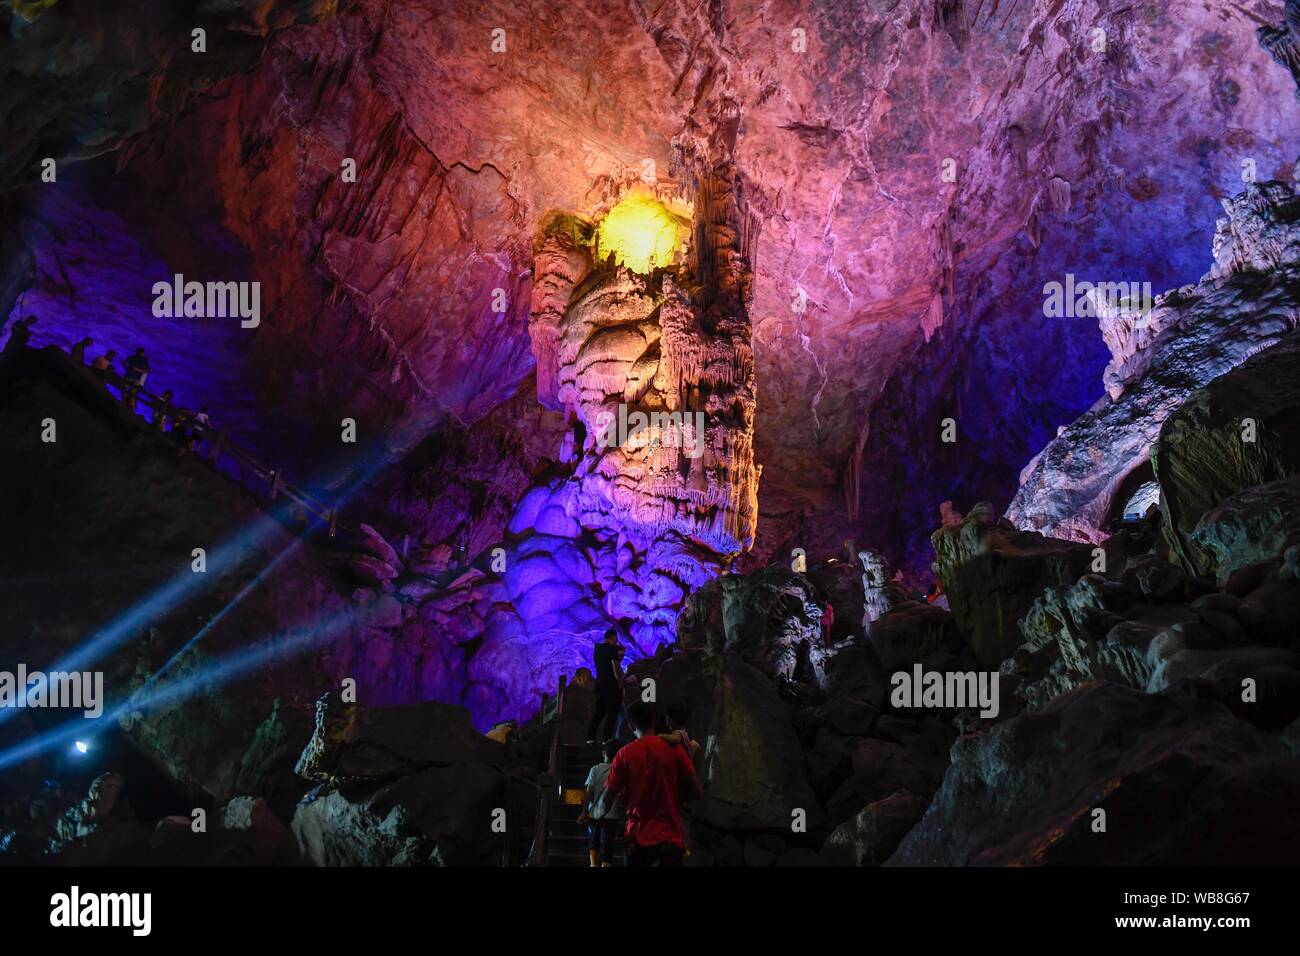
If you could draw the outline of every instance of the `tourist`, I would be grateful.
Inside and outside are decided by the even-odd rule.
[[[197,447],[197,441],[195,437],[195,414],[192,410],[182,408],[177,411],[176,420],[172,429],[172,434],[178,441],[180,445],[178,457],[182,456],[187,452],[194,452]]]
[[[27,316],[26,318],[15,320],[10,328],[10,334],[6,344],[6,349],[27,347],[30,338],[32,325],[36,322],[35,316]]]
[[[91,364],[92,370],[99,372],[109,372],[113,371],[113,366],[116,356],[115,350],[110,349],[105,353],[96,358]]]
[[[89,337],[85,337],[73,345],[70,351],[70,356],[73,361],[80,365],[84,365],[86,361],[86,350],[94,341]]]
[[[591,867],[612,867],[611,848],[613,838],[625,818],[622,800],[608,792],[606,785],[608,773],[619,748],[617,741],[608,739],[602,746],[603,762],[592,767],[585,782],[583,809],[578,818],[579,823],[587,823],[589,836],[589,861]]]
[[[693,762],[696,759],[701,749],[699,742],[691,739],[686,727],[690,715],[687,707],[679,702],[671,702],[664,707],[664,715],[667,729],[659,736],[669,743],[685,747]]]
[[[598,731],[602,731],[601,742],[614,736],[614,732],[622,704],[622,688],[623,674],[619,663],[625,650],[618,642],[616,630],[611,628],[606,631],[602,642],[597,645],[594,652],[595,692],[596,702],[587,732],[588,744],[596,743]]]
[[[825,611],[823,615],[822,622],[824,630],[824,644],[828,646],[832,645],[832,638],[831,634],[834,621],[834,611],[831,603],[827,600]]]
[[[702,797],[702,789],[686,748],[668,743],[655,733],[656,723],[653,707],[638,699],[628,707],[628,717],[637,739],[619,750],[606,777],[606,792],[622,797],[626,816],[625,837],[628,866],[680,866],[684,857],[685,843],[680,807],[683,800]]]
[[[136,394],[143,386],[151,369],[143,347],[138,347],[135,353],[127,359],[125,373],[125,377],[128,383],[127,393],[123,397],[131,410],[135,411],[136,399]]]
[[[154,424],[156,429],[161,432],[167,432],[170,421],[170,415],[168,409],[172,400],[173,394],[172,390],[165,390],[160,397],[160,404],[154,409]]]

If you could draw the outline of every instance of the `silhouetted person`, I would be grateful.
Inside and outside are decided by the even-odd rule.
[[[702,796],[702,789],[693,767],[687,747],[665,741],[655,733],[655,714],[650,705],[638,700],[628,706],[628,715],[637,739],[617,752],[605,782],[606,793],[623,797],[626,817],[625,834],[628,866],[680,866],[685,854],[685,836],[681,818],[681,802]]]
[[[70,356],[72,360],[78,364],[85,364],[86,349],[94,342],[90,337],[85,337],[73,345],[70,351]]]
[[[602,642],[596,645],[594,653],[595,696],[596,702],[587,732],[588,743],[596,743],[598,730],[602,734],[599,740],[603,741],[612,738],[622,703],[622,672],[619,662],[624,652],[617,639],[617,632],[612,628],[605,632]]]
[[[611,848],[613,838],[618,828],[624,821],[624,809],[621,799],[607,792],[606,781],[613,760],[620,748],[616,740],[607,740],[602,747],[603,762],[592,767],[585,782],[583,809],[578,818],[578,823],[587,823],[589,836],[589,862],[591,867],[608,867],[612,865]]]
[[[106,377],[106,373],[114,371],[113,364],[116,358],[116,351],[111,349],[106,352],[95,359],[91,364],[91,369],[98,374],[101,379]]]
[[[167,431],[170,421],[170,416],[166,407],[172,402],[173,392],[170,390],[165,390],[160,397],[160,405],[154,410],[154,424],[158,431],[163,432]]]
[[[688,755],[693,763],[701,748],[699,742],[691,739],[686,727],[690,714],[689,709],[683,704],[679,702],[671,702],[664,707],[665,729],[658,735],[663,739],[671,744],[685,747]]]
[[[202,405],[197,413],[192,415],[189,426],[190,438],[188,443],[190,451],[197,452],[204,435],[210,433],[212,428],[207,405]]]
[[[142,388],[150,370],[149,363],[143,347],[138,347],[135,353],[127,359],[125,373],[125,377],[128,383],[127,393],[124,398],[131,410],[135,411],[136,397],[136,392]]]
[[[15,320],[10,327],[10,334],[6,344],[6,349],[27,347],[30,338],[32,325],[36,322],[35,316],[28,316],[23,319]]]

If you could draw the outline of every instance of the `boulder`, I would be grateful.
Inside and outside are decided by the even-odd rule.
[[[938,530],[931,536],[936,554],[934,570],[941,581],[958,629],[984,667],[996,667],[1021,643],[1017,623],[1047,587],[1071,584],[1086,572],[1094,558],[1090,545],[1048,538],[1038,533],[1018,530],[1008,522],[997,518],[990,504],[980,502],[959,524]]]
[[[494,809],[506,807],[502,773],[481,764],[431,768],[384,783],[365,781],[310,795],[296,810],[291,828],[305,862],[318,866],[470,866],[500,865],[503,858],[505,834],[493,833]]]
[[[850,563],[837,559],[832,560],[811,567],[806,575],[813,584],[822,600],[833,608],[833,621],[830,631],[830,642],[834,644],[862,634],[862,623],[864,615],[864,596],[861,569]]]
[[[786,707],[770,680],[729,651],[723,655],[716,690],[712,724],[707,736],[701,766],[704,796],[692,810],[694,818],[710,826],[729,829],[774,829],[788,832],[796,810],[804,810],[809,831],[825,825],[824,812],[807,777],[802,751]]]
[[[928,805],[928,800],[906,790],[899,790],[865,807],[854,816],[839,825],[828,838],[821,851],[821,863],[831,866],[879,866],[892,855],[901,841],[923,815]]]
[[[914,663],[929,663],[935,656],[948,657],[971,653],[958,628],[955,617],[948,611],[922,601],[908,600],[895,605],[880,617],[867,625],[867,637],[870,645],[879,658],[885,675],[910,668]]]
[[[1172,556],[1195,575],[1214,575],[1220,555],[1232,562],[1232,546],[1210,530],[1198,540],[1195,536],[1203,517],[1245,489],[1291,477],[1300,472],[1300,332],[1293,332],[1278,343],[1252,356],[1238,367],[1198,390],[1165,422],[1152,455],[1152,464],[1162,492],[1163,533]],[[1227,521],[1224,530],[1235,543],[1243,531],[1237,524],[1244,521],[1258,535],[1271,525],[1274,533],[1286,533],[1266,513],[1288,492],[1275,488],[1260,496],[1249,497],[1210,522]]]
[[[433,702],[405,706],[370,708],[341,702],[337,693],[330,693],[318,700],[314,732],[294,770],[299,776],[312,781],[332,784],[399,777],[432,767],[479,762],[498,764],[504,759],[505,748],[476,732],[464,708]]]
[[[730,650],[767,674],[817,689],[825,686],[824,659],[827,652],[822,627],[823,605],[810,579],[778,564],[751,573],[724,575],[692,594],[677,624],[678,641],[685,647],[701,649],[714,656]]]
[[[885,739],[872,738],[856,742],[851,758],[851,771],[827,801],[827,810],[833,822],[843,821],[857,813],[863,808],[879,801],[898,791],[905,791],[927,802],[942,782],[947,765],[947,754],[928,751],[923,747],[908,747]]]
[[[1172,695],[1153,695],[1101,681],[1063,695],[1039,711],[998,724],[982,735],[960,738],[952,749],[952,765],[923,819],[903,841],[887,865],[1291,865],[1300,853],[1300,820],[1292,811],[1300,797],[1300,766],[1275,735],[1264,734],[1216,703]],[[1095,831],[1096,810],[1105,810],[1105,831]]]
[[[1263,562],[1285,561],[1288,550],[1300,548],[1300,475],[1246,488],[1232,495],[1200,517],[1191,536],[1191,545],[1206,559],[1207,573],[1213,573],[1222,587],[1235,572]]]
[[[271,714],[256,730],[252,741],[241,758],[239,771],[235,783],[235,792],[240,795],[262,798],[281,821],[287,822],[291,820],[296,804],[309,787],[294,771],[298,759],[313,735],[313,716],[306,708],[286,706],[279,698],[273,702]]]

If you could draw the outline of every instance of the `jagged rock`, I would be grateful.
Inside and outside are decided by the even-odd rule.
[[[1126,582],[1131,579],[1140,595],[1149,603],[1169,603],[1190,598],[1188,578],[1179,567],[1155,555],[1141,555],[1129,562],[1125,568],[1124,575]]]
[[[87,797],[79,802],[54,823],[55,835],[62,840],[69,841],[89,836],[100,822],[106,820],[112,815],[125,782],[118,773],[106,773],[96,778],[90,785]]]
[[[859,569],[852,564],[837,560],[811,566],[806,575],[816,589],[818,594],[833,610],[829,640],[832,645],[863,634],[862,623],[864,616],[864,597],[862,576]]]
[[[241,758],[234,789],[238,794],[263,798],[279,819],[288,822],[292,817],[297,802],[308,786],[294,771],[297,761],[312,737],[313,715],[303,708],[287,706],[277,698],[268,717],[257,729],[251,742]]]
[[[1289,280],[1300,260],[1300,205],[1289,183],[1269,182],[1249,185],[1243,193],[1223,203],[1227,216],[1219,221],[1214,241],[1215,267],[1199,284],[1157,296],[1154,308],[1146,313],[1102,312],[1102,327],[1114,358],[1105,375],[1109,394],[1066,428],[1021,471],[1019,489],[1006,515],[1017,527],[1096,544],[1107,537],[1135,485],[1151,477],[1146,468],[1163,423],[1188,400],[1195,389],[1202,388],[1284,337],[1296,327],[1298,314]],[[1199,511],[1179,518],[1184,535],[1190,533],[1197,517],[1213,504],[1198,503]],[[1280,408],[1276,402],[1239,414],[1263,416]],[[1285,392],[1288,384],[1278,381],[1277,388]],[[1241,459],[1240,447],[1230,453]]]
[[[927,801],[940,784],[947,766],[947,752],[937,753],[924,747],[906,746],[888,740],[872,738],[856,742],[852,752],[850,773],[826,801],[827,810],[833,822],[844,821],[863,808],[887,797],[895,791],[906,791]]]
[[[1218,704],[1163,695],[1150,695],[1114,684],[1097,682],[1063,695],[1038,713],[1021,715],[978,736],[961,738],[953,748],[951,768],[925,816],[904,840],[887,865],[1193,865],[1286,864],[1300,854],[1300,821],[1286,809],[1300,799],[1300,766],[1275,737],[1259,732]],[[1106,810],[1106,832],[1093,832],[1095,809]]]
[[[923,815],[928,805],[928,800],[906,790],[899,790],[865,807],[853,817],[840,824],[828,838],[821,851],[821,861],[828,866],[877,866],[885,862],[894,852],[901,841]]]
[[[307,798],[296,810],[291,827],[305,862],[318,866],[442,866],[501,865],[504,851],[504,835],[492,832],[494,809],[504,807],[503,774],[487,766],[474,764],[431,768],[384,783],[351,784]]]
[[[398,577],[400,573],[399,568],[389,564],[376,557],[365,555],[357,555],[348,560],[348,566],[360,577],[371,584],[386,590],[392,587],[390,582]]]
[[[1237,571],[1262,562],[1294,561],[1287,553],[1297,554],[1300,543],[1300,477],[1292,477],[1244,489],[1229,497],[1200,517],[1191,536],[1191,545],[1206,558],[1221,586]]]
[[[822,609],[814,587],[807,578],[779,564],[749,574],[724,576],[693,594],[678,625],[680,639],[685,647],[701,647],[714,656],[730,650],[771,675],[821,688],[825,685],[826,646],[822,626]]]
[[[363,522],[359,526],[362,536],[362,546],[372,553],[376,558],[391,568],[398,569],[403,568],[403,562],[397,552],[383,536],[383,535],[371,526]]]
[[[1161,560],[1151,557],[1139,559],[1116,582],[1099,575],[1086,575],[1070,587],[1048,588],[1020,622],[1025,641],[1005,671],[1022,679],[1016,693],[1031,710],[1089,681],[1103,678],[1155,693],[1180,678],[1204,678],[1241,670],[1246,677],[1253,662],[1279,662],[1274,655],[1256,653],[1277,641],[1273,629],[1260,626],[1259,618],[1272,624],[1277,610],[1271,601],[1267,613],[1261,606],[1270,593],[1261,593],[1259,603],[1251,604],[1229,594],[1211,593],[1187,603],[1148,603],[1151,597],[1169,597],[1182,590],[1181,575],[1166,579]],[[1284,693],[1290,682],[1288,676],[1271,671],[1265,683],[1270,694]]]
[[[1234,495],[1254,486],[1289,478],[1300,471],[1300,333],[1293,333],[1190,396],[1185,404],[1165,422],[1151,460],[1162,489],[1164,534],[1172,555],[1195,574],[1214,574],[1213,553],[1198,545],[1194,534],[1202,517]]]
[[[936,554],[934,569],[942,583],[957,626],[982,665],[995,667],[1021,643],[1016,624],[1048,586],[1071,584],[1086,572],[1093,559],[1092,549],[1082,544],[1047,538],[1037,533],[1018,530],[1005,520],[997,520],[990,504],[982,502],[970,511],[960,524],[936,531],[932,536]]]
[[[809,831],[825,824],[824,812],[806,776],[802,751],[786,709],[770,680],[730,652],[723,654],[713,711],[714,716],[701,762],[701,778],[706,794],[692,809],[693,819],[711,826],[730,829],[789,829],[795,810],[804,810]]]
[[[435,702],[404,706],[371,708],[342,703],[335,692],[318,700],[314,731],[295,768],[297,775],[312,781],[334,784],[353,781],[386,779],[412,774],[430,767],[479,762],[497,764],[502,760],[505,748],[477,733],[463,708]]]
[[[1280,26],[1266,25],[1258,27],[1257,34],[1259,42],[1277,62],[1289,70],[1297,85],[1296,96],[1300,100],[1300,4],[1295,0],[1286,0],[1284,21]]]
[[[885,557],[877,552],[869,551],[862,551],[858,553],[863,568],[861,580],[864,594],[863,609],[863,624],[867,629],[884,615],[909,599],[909,595],[900,587],[893,582],[893,574]],[[945,522],[944,527],[952,526]]]
[[[948,659],[970,654],[969,649],[958,630],[955,617],[948,611],[922,601],[907,601],[898,605],[868,626],[867,631],[869,643],[879,657],[886,675],[909,668],[915,663],[929,664],[938,659]]]
[[[22,804],[0,807],[0,863],[13,865],[108,866],[136,866],[148,861],[148,828],[137,820],[122,792],[126,783],[121,775],[109,772],[94,778],[83,798],[70,791],[43,789]]]

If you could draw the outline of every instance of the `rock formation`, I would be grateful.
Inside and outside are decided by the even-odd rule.
[[[1060,432],[1021,472],[1020,488],[1006,513],[1015,526],[1077,541],[1099,542],[1110,536],[1136,484],[1148,478],[1151,453],[1165,420],[1188,399],[1191,393],[1285,337],[1300,322],[1300,312],[1291,289],[1300,261],[1300,200],[1289,183],[1269,182],[1250,186],[1234,199],[1222,202],[1227,216],[1218,221],[1214,241],[1215,266],[1199,283],[1157,296],[1150,312],[1102,311],[1102,331],[1113,357],[1105,373],[1106,394],[1088,412]]]
[[[1156,478],[1167,491],[1162,498],[1163,529],[1171,552],[1192,574],[1213,574],[1217,564],[1195,541],[1198,524],[1212,507],[1247,489],[1293,476],[1300,471],[1300,334],[1293,332],[1280,342],[1253,355],[1244,364],[1197,391],[1166,421],[1151,455]],[[1225,578],[1232,568],[1224,566],[1221,576]]]
[[[1279,742],[1232,716],[1222,706],[1176,695],[1147,695],[1109,683],[1074,690],[1038,713],[998,725],[988,733],[959,740],[954,747],[952,767],[924,817],[889,860],[888,865],[1214,865],[1243,860],[1279,863],[1294,858],[1300,839],[1295,820],[1280,810],[1300,789],[1300,767]],[[1105,811],[1105,832],[1094,829],[1097,811]]]

